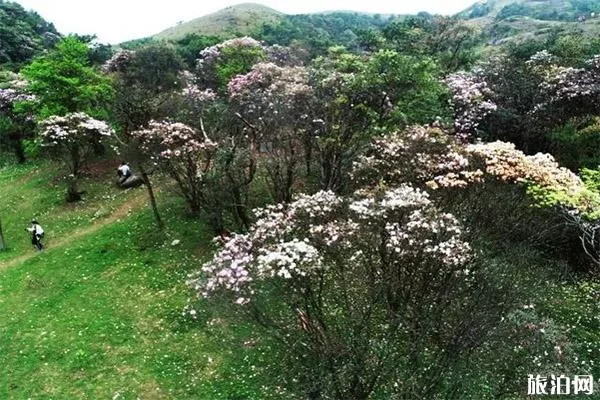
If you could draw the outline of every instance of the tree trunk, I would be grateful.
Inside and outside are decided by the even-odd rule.
[[[25,163],[27,161],[23,144],[21,140],[16,140],[14,144],[14,152],[18,163],[21,164]]]
[[[153,188],[148,176],[147,172],[145,170],[142,165],[139,165],[139,169],[147,189],[149,197],[150,205],[154,215],[156,223],[161,231],[164,227],[164,224],[159,213]]]
[[[2,226],[2,223],[0,219],[0,250],[4,250],[6,248],[6,244],[4,238]]]
[[[79,201],[83,198],[81,196],[82,192],[79,192],[77,188],[77,178],[75,177],[69,177],[68,184],[68,186],[66,196],[66,201],[70,203]]]

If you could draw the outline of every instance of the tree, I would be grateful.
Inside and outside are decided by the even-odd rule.
[[[6,249],[6,244],[4,236],[2,226],[2,222],[0,218],[0,251]]]
[[[96,145],[114,134],[113,131],[105,122],[96,120],[83,113],[71,113],[64,116],[57,116],[51,117],[41,122],[42,129],[39,135],[42,147],[46,149],[54,158],[65,163],[69,173],[66,200],[72,202],[81,200],[81,193],[77,186],[83,168],[94,152]]]
[[[444,118],[448,113],[444,104],[445,91],[438,79],[439,72],[435,63],[428,59],[420,59],[388,50],[382,50],[370,56],[359,56],[347,53],[342,49],[333,49],[329,57],[317,59],[310,67],[310,83],[314,91],[313,112],[314,134],[321,171],[321,188],[338,192],[344,189],[345,179],[358,152],[367,144],[372,136],[387,128],[404,126],[415,123],[427,123],[439,118]]]
[[[175,113],[172,100],[183,87],[181,74],[183,67],[183,62],[172,47],[160,44],[152,44],[140,48],[135,51],[125,50],[115,54],[104,66],[104,71],[112,75],[115,94],[111,109],[111,116],[119,129],[118,144],[125,155],[133,161],[140,172],[148,192],[151,207],[158,225],[162,227],[163,223],[159,213],[153,188],[149,175],[148,164],[149,159],[136,146],[131,134],[136,130],[143,129],[153,120],[161,120]]]
[[[22,80],[19,75],[11,76],[5,88],[0,88],[0,144],[6,144],[14,153],[18,162],[22,163],[26,161],[24,145],[23,141],[33,137],[35,127],[35,123],[31,115],[27,111],[27,105],[35,101],[35,96],[28,94],[26,90],[27,82]]]
[[[164,169],[176,182],[182,195],[187,203],[192,214],[197,217],[202,210],[206,210],[209,203],[206,199],[206,176],[213,172],[217,145],[209,139],[185,124],[166,121],[151,121],[147,128],[132,132],[131,136],[139,141],[140,147],[146,158],[154,160],[161,164]]]
[[[345,197],[329,192],[298,196],[292,203],[273,205],[257,211],[257,221],[247,234],[233,235],[188,283],[201,297],[221,302],[224,298],[240,305],[239,312],[252,318],[265,331],[283,341],[287,356],[284,374],[297,378],[311,399],[425,398],[458,399],[489,393],[491,397],[517,396],[522,390],[520,383],[497,382],[497,374],[525,373],[528,367],[552,368],[570,363],[574,354],[565,355],[569,345],[557,325],[523,306],[544,281],[533,277],[523,281],[521,268],[510,267],[516,261],[508,254],[505,260],[492,254],[470,218],[465,218],[466,226],[447,210],[453,203],[457,211],[466,200],[459,195],[479,187],[498,188],[511,193],[512,188],[529,186],[542,207],[568,203],[585,188],[572,172],[559,167],[549,155],[527,156],[507,143],[464,145],[437,128],[416,127],[378,139],[356,165],[352,175],[357,190]],[[524,353],[549,354],[543,359],[529,359],[514,351],[522,348]],[[484,379],[473,371],[478,364],[495,372],[483,371]]]
[[[37,98],[38,102],[35,111],[39,118],[43,119],[55,115],[61,116],[69,113],[84,112],[92,116],[101,118],[106,117],[106,108],[112,95],[112,91],[109,80],[104,76],[93,69],[89,59],[89,50],[86,45],[75,37],[70,36],[61,40],[53,50],[36,58],[31,64],[23,68],[21,72],[28,82],[27,90]]]
[[[0,63],[5,65],[12,69],[16,69],[23,64],[30,61],[33,57],[52,47],[58,41],[60,37],[53,24],[47,22],[36,13],[32,11],[27,11],[19,3],[8,1],[0,1]]]
[[[248,37],[242,37],[228,40],[202,50],[197,61],[197,68],[196,72],[198,79],[197,83],[202,87],[207,88],[211,88],[217,91],[224,92],[230,79],[239,74],[244,74],[248,72],[254,64],[266,59],[267,55],[264,48],[259,42],[252,38]]]
[[[228,92],[233,110],[243,118],[249,131],[256,136],[258,145],[262,154],[261,160],[269,178],[269,185],[275,202],[290,202],[292,197],[292,189],[298,173],[298,165],[304,158],[309,159],[311,122],[309,117],[313,92],[308,83],[308,71],[303,67],[279,67],[272,63],[261,63],[255,65],[248,74],[235,76],[228,84]]]

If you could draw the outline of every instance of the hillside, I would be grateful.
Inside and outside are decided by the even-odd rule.
[[[576,35],[580,34],[589,37],[595,37],[600,31],[598,13],[600,9],[600,1],[596,0],[490,0],[478,2],[456,15],[481,28],[484,33],[484,37],[487,43],[494,45],[510,42],[521,42],[528,39],[543,38],[549,34],[556,33]]]
[[[534,19],[553,21],[578,21],[580,17],[590,17],[592,13],[600,12],[600,1],[594,0],[484,0],[476,3],[459,14],[462,18],[472,19],[485,17],[499,20],[515,16],[525,17],[530,17]]]
[[[251,3],[245,3],[225,8],[210,15],[203,16],[167,29],[154,36],[158,39],[175,40],[184,38],[188,34],[212,35],[225,37],[232,36],[246,35],[254,31],[263,24],[276,22],[282,18],[283,14],[273,9],[259,4]]]
[[[19,4],[12,2],[7,2],[0,0],[0,66],[5,65],[9,67],[14,67],[31,60],[34,56],[55,43],[59,35],[52,23],[47,22],[34,11],[27,11]]]
[[[265,375],[253,365],[264,364],[266,357],[258,339],[249,335],[247,326],[208,322],[214,320],[210,314],[202,315],[203,323],[199,324],[181,315],[189,296],[185,283],[186,275],[211,253],[210,235],[203,222],[180,218],[181,204],[169,195],[168,186],[158,195],[169,223],[164,235],[155,233],[144,190],[120,191],[111,186],[112,170],[87,176],[88,199],[79,205],[64,205],[61,182],[56,179],[59,169],[51,162],[21,166],[0,167],[0,201],[4,206],[1,216],[9,250],[0,253],[0,366],[0,399],[44,398],[67,399],[226,399],[226,393],[237,398],[272,398],[265,387]],[[28,234],[23,229],[34,214],[45,227],[47,250],[37,254],[30,246]],[[181,241],[177,246],[170,245],[175,238]],[[243,344],[250,340],[255,344],[251,347]]]

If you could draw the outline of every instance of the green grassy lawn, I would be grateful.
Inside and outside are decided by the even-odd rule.
[[[138,207],[116,219],[110,219],[112,214],[145,195],[143,188],[121,193],[101,180],[83,182],[88,193],[85,202],[75,205],[63,204],[63,185],[52,183],[57,169],[48,164],[40,166],[12,167],[0,169],[0,204],[9,250],[0,254],[0,399],[245,399],[286,398],[260,366],[270,364],[269,344],[252,334],[250,327],[243,324],[233,325],[215,317],[215,310],[205,310],[196,321],[184,315],[183,310],[191,295],[185,284],[187,274],[197,269],[212,252],[211,234],[204,223],[186,219],[182,205],[165,190],[160,192],[159,201],[168,226],[164,234],[155,231],[151,214],[142,201]],[[47,232],[47,250],[39,254],[35,253],[24,230],[32,216],[37,216]],[[171,246],[174,239],[182,241],[179,245]]]

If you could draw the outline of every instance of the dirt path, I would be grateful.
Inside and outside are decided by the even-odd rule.
[[[94,222],[92,225],[75,231],[63,238],[52,242],[52,246],[50,250],[62,247],[82,237],[95,233],[105,226],[113,223],[127,216],[134,210],[141,208],[141,206],[145,204],[146,198],[145,192],[132,198],[118,208],[107,217]],[[0,271],[7,268],[13,267],[37,256],[40,253],[30,253],[12,259],[6,263],[0,264]]]

